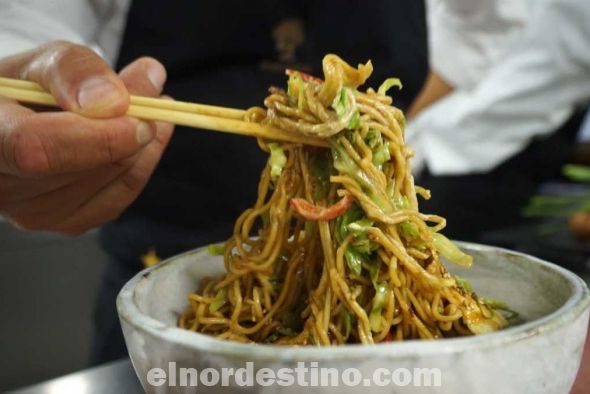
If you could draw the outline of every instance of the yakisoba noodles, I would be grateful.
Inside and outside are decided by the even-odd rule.
[[[223,276],[207,280],[197,292],[189,295],[190,307],[178,318],[180,327],[230,340],[288,345],[330,345],[350,343],[370,344],[379,342],[421,338],[429,339],[485,333],[502,328],[508,323],[501,314],[474,293],[464,282],[449,273],[441,261],[441,256],[460,265],[469,266],[472,260],[439,232],[446,226],[441,216],[421,213],[418,208],[417,194],[430,199],[428,190],[415,186],[410,169],[411,150],[404,143],[404,116],[386,93],[391,86],[400,85],[397,79],[387,79],[377,91],[369,88],[365,93],[356,89],[372,74],[371,62],[354,68],[335,55],[327,55],[323,60],[324,81],[290,70],[287,91],[272,87],[264,103],[266,108],[251,108],[247,114],[249,120],[267,123],[285,130],[328,140],[332,149],[261,141],[259,146],[270,155],[260,179],[256,203],[236,220],[233,235],[222,248],[226,272]]]

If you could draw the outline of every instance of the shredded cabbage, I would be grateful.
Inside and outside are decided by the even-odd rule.
[[[383,95],[385,95],[388,90],[392,87],[395,86],[399,88],[400,90],[404,87],[403,86],[400,79],[398,78],[388,78],[382,83],[378,89],[378,94]]]
[[[225,245],[224,243],[220,243],[218,244],[212,244],[208,245],[207,250],[209,254],[210,255],[215,256],[224,255],[225,253]]]
[[[463,267],[470,267],[473,262],[472,256],[468,255],[463,252],[451,241],[443,235],[436,232],[432,234],[434,244],[439,253],[451,262]]]
[[[213,313],[219,310],[227,301],[227,290],[226,288],[222,288],[217,292],[215,297],[213,301],[209,304],[209,310],[212,314]]]
[[[381,314],[385,298],[385,295],[388,289],[387,283],[381,283],[376,286],[375,290],[376,292],[372,302],[372,307],[369,318],[371,329],[374,333],[380,331],[381,327]]]
[[[283,168],[287,161],[287,159],[281,147],[276,143],[270,143],[268,144],[270,151],[269,163],[271,168],[271,179],[273,182],[276,181],[281,174]]]

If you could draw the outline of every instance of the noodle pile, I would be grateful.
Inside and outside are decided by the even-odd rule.
[[[189,295],[190,306],[179,318],[179,327],[235,341],[292,345],[332,345],[350,343],[368,344],[421,338],[428,339],[485,333],[499,329],[508,324],[503,316],[474,293],[466,282],[448,273],[440,257],[467,267],[472,260],[440,233],[446,223],[442,217],[421,213],[418,208],[417,194],[430,199],[428,190],[415,186],[410,169],[411,150],[404,143],[404,116],[386,93],[390,87],[400,85],[398,79],[389,79],[377,90],[356,90],[372,73],[372,63],[352,67],[333,54],[323,59],[324,81],[289,69],[288,91],[272,87],[263,108],[251,108],[247,114],[248,120],[263,122],[284,130],[328,140],[332,149],[259,141],[262,149],[270,154],[268,163],[262,172],[255,204],[237,219],[232,236],[221,249],[227,274],[206,281],[198,292]]]

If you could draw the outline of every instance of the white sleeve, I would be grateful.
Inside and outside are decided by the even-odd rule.
[[[549,0],[539,11],[533,14],[517,40],[508,50],[503,59],[491,69],[473,89],[459,89],[420,113],[408,126],[409,143],[417,144],[418,156],[423,157],[430,170],[436,174],[462,174],[488,171],[524,148],[533,138],[549,134],[566,121],[577,105],[590,100],[590,8],[585,0]],[[463,59],[456,59],[458,67]]]
[[[529,16],[529,4],[527,0],[426,0],[429,49],[429,58],[430,68],[434,70],[445,80],[456,88],[465,88],[473,86],[504,53],[509,43],[522,28]],[[538,3],[546,0],[533,0]],[[456,62],[460,58],[460,65]]]
[[[122,1],[100,0],[0,0],[0,58],[31,49],[45,42],[52,40],[65,40],[89,46],[112,62],[116,57],[130,0]]]

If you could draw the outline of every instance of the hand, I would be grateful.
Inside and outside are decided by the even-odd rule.
[[[40,84],[51,93],[66,112],[36,112],[11,100],[0,98],[0,213],[16,226],[23,229],[52,231],[64,234],[76,235],[114,219],[137,198],[156,166],[172,134],[173,125],[157,122],[147,122],[124,116],[129,104],[129,93],[156,97],[160,95],[166,78],[165,68],[153,58],[142,58],[131,63],[117,75],[105,62],[90,49],[65,42],[53,42],[26,53],[0,60],[0,76],[31,80]]]

